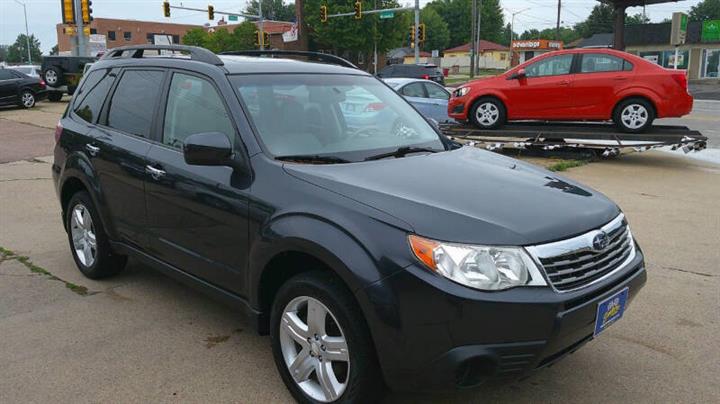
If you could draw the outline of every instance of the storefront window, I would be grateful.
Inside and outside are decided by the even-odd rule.
[[[674,63],[675,59],[675,50],[668,50],[666,51],[656,51],[640,52],[639,56],[654,63],[655,63],[667,68],[671,68],[675,67]],[[684,50],[679,52],[678,53],[678,62],[677,69],[687,69],[689,60],[689,50]]]
[[[703,52],[701,60],[701,65],[700,78],[716,78],[720,77],[719,73],[720,67],[720,49],[703,49]]]

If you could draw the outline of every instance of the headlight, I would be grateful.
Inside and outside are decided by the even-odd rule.
[[[460,87],[462,88],[456,89],[453,93],[453,95],[456,97],[460,97],[464,96],[469,93],[470,89],[469,87]]]
[[[463,285],[480,290],[500,290],[518,286],[544,286],[546,283],[538,268],[525,250],[521,247],[503,247],[470,245],[440,242],[413,235],[409,235],[409,244],[417,258],[433,271]]]

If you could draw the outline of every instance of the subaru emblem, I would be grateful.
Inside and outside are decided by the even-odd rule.
[[[593,249],[597,251],[601,251],[605,249],[608,245],[609,242],[608,237],[606,233],[602,231],[595,235],[595,236],[592,241],[592,245]]]

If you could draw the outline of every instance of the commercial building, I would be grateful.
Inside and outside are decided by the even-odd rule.
[[[540,39],[530,39],[528,40],[514,40],[511,45],[512,51],[512,56],[511,65],[515,66],[537,56],[551,51],[563,49],[563,41]]]
[[[720,20],[709,20],[701,22],[688,22],[685,44],[678,46],[677,68],[687,70],[689,79],[718,79],[720,67]],[[625,51],[632,53],[665,67],[675,68],[675,53],[676,47],[670,44],[671,23],[658,23],[656,24],[645,24],[629,25],[625,27],[624,41],[626,46]],[[577,43],[577,47],[591,48],[596,47],[613,47],[613,34],[596,34]]]
[[[478,50],[479,54],[478,63],[478,68],[483,69],[493,69],[504,70],[509,67],[510,60],[508,47],[492,42],[484,40],[480,40]],[[462,45],[444,50],[441,62],[441,67],[449,69],[451,74],[467,74],[470,70],[470,53],[471,43],[467,43]]]

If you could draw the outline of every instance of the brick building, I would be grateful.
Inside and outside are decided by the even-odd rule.
[[[200,25],[183,24],[104,18],[95,18],[90,25],[91,34],[96,34],[105,35],[106,39],[106,45],[108,49],[120,46],[128,45],[153,43],[154,35],[170,35],[174,43],[181,43],[182,36],[189,30],[195,28],[204,28]],[[63,34],[64,24],[57,24],[56,28],[58,39],[58,46],[60,54],[68,54],[72,51],[71,36]]]

